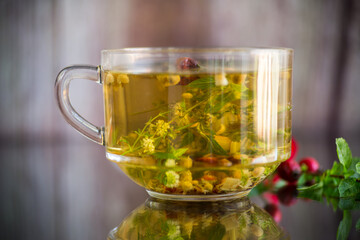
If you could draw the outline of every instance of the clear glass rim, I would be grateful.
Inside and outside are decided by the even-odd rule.
[[[271,52],[281,52],[291,54],[294,50],[290,48],[276,47],[208,47],[200,48],[194,47],[196,48],[186,47],[136,47],[132,48],[128,48],[110,49],[101,51],[102,54],[108,54],[112,53],[114,54],[118,53],[129,54],[147,54],[158,53],[156,54],[162,53],[166,54],[167,53],[204,53],[202,54],[211,53],[225,53],[229,54],[234,53],[248,53]]]

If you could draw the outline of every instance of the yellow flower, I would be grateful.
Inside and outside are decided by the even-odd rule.
[[[181,181],[187,181],[191,182],[192,180],[192,173],[188,170],[183,172],[182,171],[181,177]]]
[[[213,190],[213,186],[210,182],[206,181],[203,180],[203,186],[205,190],[205,192],[211,192]]]
[[[143,149],[144,153],[153,153],[155,150],[154,143],[153,145],[154,141],[152,138],[146,137],[145,137],[142,142]]]
[[[185,99],[190,99],[194,96],[190,93],[185,92],[185,93],[182,94],[182,97]]]
[[[181,106],[181,103],[177,103],[174,105],[173,112],[174,110],[174,115],[178,117],[183,117],[183,114],[184,116],[183,110]]]
[[[184,192],[190,191],[194,189],[192,188],[194,188],[192,183],[189,181],[182,181],[184,182],[180,182],[180,184]]]
[[[155,126],[156,130],[156,135],[161,136],[159,137],[163,137],[167,134],[168,130],[170,127],[169,123],[166,122],[162,120],[158,120]]]

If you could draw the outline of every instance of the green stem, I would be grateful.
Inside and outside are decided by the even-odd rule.
[[[142,137],[145,130],[153,121],[160,117],[163,117],[161,116],[170,112],[168,110],[167,112],[161,113],[159,114],[155,117],[146,123],[144,128],[142,130],[139,135],[135,141],[133,145],[133,149],[134,148],[141,137]]]
[[[120,154],[123,155],[124,155],[132,152],[140,149],[142,147],[138,147],[138,148],[126,151],[126,152]]]
[[[206,101],[200,101],[200,102],[191,107],[184,112],[186,114],[190,112],[191,110],[200,105],[204,102]],[[180,117],[178,116],[176,116],[168,122],[170,124],[178,118]]]
[[[314,176],[321,176],[325,173],[324,172],[320,172],[312,173],[306,172],[306,174]],[[342,175],[334,175],[330,174],[332,175],[327,175],[334,178],[344,179],[346,178]],[[360,180],[358,179],[355,180],[358,182],[360,182]]]
[[[155,117],[146,123],[144,127],[139,134],[134,143],[131,147],[130,145],[130,149],[132,149],[131,153],[132,152],[136,150],[135,148],[139,141],[143,136],[145,131],[150,125],[153,122],[160,117],[161,117],[171,111],[167,111],[167,112],[160,113]],[[212,94],[212,95],[209,99],[203,100],[199,102],[187,109],[186,110],[183,114],[187,114],[195,108],[201,105],[205,104],[209,102],[211,103],[214,99],[217,94]],[[168,122],[169,125],[179,118],[179,116],[176,116],[169,121]],[[195,123],[193,123],[188,125],[178,128],[180,129],[176,129],[179,131],[190,126],[194,124]],[[211,140],[205,135],[207,134],[200,134],[204,136],[210,143],[211,145]],[[142,113],[149,112],[157,109],[152,109],[144,112],[139,112]],[[212,93],[216,93],[217,92],[216,90]],[[127,153],[129,152],[128,150]]]

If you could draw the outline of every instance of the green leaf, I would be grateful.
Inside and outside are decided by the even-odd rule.
[[[180,145],[182,147],[186,146],[192,143],[194,139],[194,136],[192,132],[191,131],[187,131],[184,135],[182,141]]]
[[[360,209],[360,201],[356,201],[355,198],[340,198],[339,203],[339,208],[343,210],[356,210]]]
[[[234,91],[242,93],[248,90],[248,89],[245,85],[241,84],[237,84],[231,83],[230,86],[232,89]]]
[[[333,162],[333,166],[329,171],[331,175],[342,175],[344,170],[342,165],[341,164],[337,162]]]
[[[339,193],[338,184],[332,184],[324,182],[323,193],[324,196],[329,197],[335,198],[339,198]],[[334,179],[337,180],[339,179]]]
[[[360,157],[353,157],[352,160],[350,167],[350,169],[355,173],[350,177],[356,178],[360,178]]]
[[[170,152],[156,152],[152,154],[155,158],[162,160],[167,159],[177,159],[183,155],[188,149],[189,148],[180,148],[178,149],[172,149],[172,151]]]
[[[303,198],[307,198],[312,199],[318,201],[322,201],[323,195],[322,197],[323,191],[323,182],[320,182],[311,186],[307,187],[298,188],[299,194],[298,196]]]
[[[167,172],[164,171],[162,172],[157,176],[155,176],[157,177],[155,178],[159,180],[161,184],[166,185],[167,183],[167,178],[165,173]]]
[[[153,156],[158,159],[162,160],[163,159],[174,159],[176,158],[174,154],[173,153],[165,152],[156,152],[152,154],[154,155]]]
[[[356,231],[360,231],[360,219],[358,219],[356,225]]]
[[[348,238],[350,231],[352,223],[351,212],[346,210],[346,211],[343,212],[343,218],[339,225],[337,233],[337,240],[344,240],[348,239]]]
[[[337,209],[339,204],[339,198],[329,198],[327,199],[329,203],[330,202],[333,207],[333,209],[334,213]]]
[[[211,225],[208,227],[204,229],[204,232],[208,234],[204,235],[207,237],[203,239],[215,240],[218,240],[223,239],[224,236],[226,232],[226,230],[225,226],[219,223],[215,224],[217,225]]]
[[[236,97],[233,92],[229,92],[227,93],[218,95],[215,100],[214,102],[216,102],[213,104],[209,103],[205,111],[213,114],[219,112],[226,104],[235,100],[236,98]]]
[[[359,161],[356,165],[356,171],[359,175],[360,173],[360,163]]]
[[[190,124],[183,126],[177,129],[176,130],[176,131],[180,131],[184,129],[186,129],[193,125],[195,123],[190,123]]]
[[[298,178],[297,185],[298,187],[302,187],[309,181],[313,181],[317,182],[315,178],[315,177],[310,174],[303,173],[303,175],[302,173],[299,179]]]
[[[359,157],[353,157],[349,168],[345,174],[344,173],[345,178],[351,177],[352,178],[360,178],[360,174],[357,171],[357,164],[359,167],[358,167],[359,169],[360,167],[360,159]],[[358,170],[360,171],[360,169]]]
[[[227,153],[219,144],[213,137],[210,137],[211,145],[213,153],[219,155],[227,155]]]
[[[215,87],[215,81],[213,77],[204,77],[206,78],[201,78],[194,81],[187,85],[188,87],[202,89],[207,89]]]
[[[346,172],[345,174],[344,172],[344,178],[346,179],[351,177],[352,179],[354,175],[357,175],[357,173],[353,170],[348,169]]]
[[[241,99],[248,100],[253,100],[254,98],[254,91],[247,90],[243,92],[241,96]]]
[[[174,158],[178,158],[182,156],[188,149],[189,148],[180,148],[175,150],[174,149],[173,155],[176,157]]]
[[[307,180],[306,174],[305,173],[303,174],[299,177],[298,182],[297,181],[298,186],[301,186],[305,184]]]
[[[360,184],[356,182],[356,179],[350,178],[348,179],[343,179],[340,183],[338,188],[339,188],[340,197],[354,197],[358,194],[360,193]]]
[[[341,138],[337,138],[336,140],[337,152],[338,157],[341,164],[347,169],[350,167],[352,160],[352,156],[351,151],[345,139]]]

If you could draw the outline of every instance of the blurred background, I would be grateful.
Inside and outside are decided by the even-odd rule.
[[[86,139],[69,126],[62,117],[55,102],[53,86],[57,73],[64,67],[74,64],[100,64],[100,50],[128,47],[187,46],[196,47],[212,46],[263,47],[282,47],[293,48],[295,53],[293,75],[293,134],[299,145],[299,158],[310,155],[317,158],[323,168],[328,168],[336,158],[335,137],[343,137],[348,141],[355,157],[360,155],[360,0],[243,0],[181,0],[177,1],[159,0],[48,0],[0,0],[0,190],[0,239],[105,239],[109,230],[119,224],[126,215],[147,198],[145,191],[133,183],[105,159],[104,148]],[[284,228],[296,239],[296,233],[308,234],[298,239],[334,239],[341,215],[326,210],[315,216],[311,210],[303,211],[301,207],[283,213]],[[71,89],[71,99],[76,109],[86,118],[98,125],[103,125],[102,86],[82,80],[73,82]],[[312,218],[326,219],[321,227],[303,221]],[[317,209],[315,202],[311,209]]]

